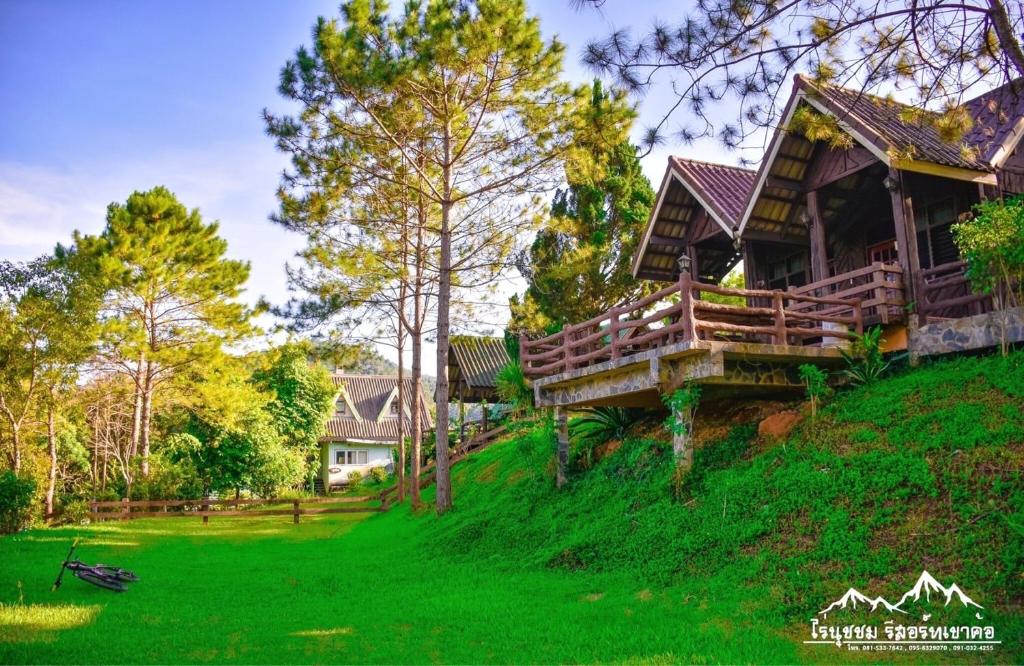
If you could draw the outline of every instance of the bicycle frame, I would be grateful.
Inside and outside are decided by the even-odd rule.
[[[67,568],[73,554],[78,544],[79,540],[77,537],[73,542],[73,543],[65,559],[62,564],[59,574],[52,587],[52,591],[56,591],[61,586],[63,574]]]

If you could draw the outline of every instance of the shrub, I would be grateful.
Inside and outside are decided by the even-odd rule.
[[[385,482],[389,475],[385,467],[374,467],[370,469],[369,475],[374,482],[379,484]]]
[[[842,372],[855,384],[862,385],[871,384],[883,377],[891,363],[885,359],[880,347],[883,341],[881,337],[881,327],[875,326],[861,335],[856,335],[849,351],[840,348],[839,352],[847,363],[847,368]]]
[[[596,447],[611,440],[622,440],[642,416],[642,410],[617,407],[597,407],[582,410],[584,414],[572,422],[570,429],[577,448],[576,457],[579,465],[584,469],[589,469],[593,464],[593,452]]]
[[[61,508],[59,512],[59,519],[61,524],[86,524],[90,519],[90,514],[88,502],[81,500],[73,500],[65,503]]]
[[[827,383],[827,372],[811,364],[801,364],[798,369],[800,378],[804,382],[807,396],[810,401],[812,418],[816,418],[818,405],[820,401],[827,397],[832,392]]]
[[[0,534],[12,533],[20,530],[27,524],[30,517],[36,488],[35,482],[31,479],[26,477],[20,477],[11,471],[7,471],[0,475]]]
[[[498,395],[502,402],[509,404],[518,412],[532,407],[533,395],[527,382],[523,369],[519,363],[511,362],[505,366],[497,373],[495,381]]]
[[[357,486],[362,482],[363,476],[359,471],[352,471],[347,475],[348,485],[349,488],[353,488]]]

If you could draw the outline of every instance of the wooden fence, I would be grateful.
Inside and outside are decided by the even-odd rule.
[[[293,523],[299,523],[302,515],[379,512],[389,510],[386,496],[360,496],[356,497],[337,497],[294,499],[200,499],[178,500],[142,500],[98,501],[90,502],[90,518],[95,521],[149,518],[201,517],[204,524],[208,523],[211,516],[226,517],[293,516]],[[363,504],[380,501],[379,505],[331,507],[317,505],[338,504]],[[240,508],[245,507],[269,507],[274,506],[288,508]]]
[[[917,308],[920,325],[925,325],[930,317],[956,318],[988,312],[992,309],[991,295],[972,293],[966,273],[966,263],[962,261],[955,261],[920,271],[916,287],[918,301]]]
[[[863,331],[863,312],[860,298],[831,296],[822,297],[792,292],[729,288],[692,281],[690,274],[683,274],[678,282],[635,302],[614,308],[585,322],[565,326],[560,332],[535,340],[520,338],[520,359],[526,375],[531,378],[549,376],[577,368],[631,355],[677,342],[699,339],[719,339],[743,341],[803,344],[805,340],[831,338],[849,339]],[[747,305],[730,305],[701,300],[700,296],[705,293],[742,297]],[[648,314],[647,310],[661,301],[670,301],[674,298],[679,300]]]
[[[821,281],[790,289],[792,294],[855,300],[859,300],[865,325],[906,321],[905,307],[906,303],[902,268],[897,264],[887,264],[878,262],[865,267],[837,275]],[[829,313],[845,306],[831,306],[812,303],[796,303],[790,307],[796,311],[815,311],[819,313]]]

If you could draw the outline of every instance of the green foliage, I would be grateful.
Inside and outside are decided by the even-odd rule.
[[[630,301],[654,289],[654,285],[632,278],[631,263],[654,201],[654,191],[641,170],[636,147],[629,142],[628,134],[636,114],[621,91],[606,94],[598,80],[592,86],[590,104],[577,109],[571,150],[566,161],[565,172],[567,187],[556,192],[546,224],[537,234],[528,255],[520,258],[519,268],[529,284],[525,294],[511,298],[512,329],[539,332],[568,323],[586,320],[619,303]]]
[[[962,256],[968,263],[968,276],[975,291],[993,295],[997,302],[1005,307],[1012,307],[1024,303],[1024,196],[1019,196],[1006,200],[987,200],[975,205],[973,216],[952,226],[953,237]]]
[[[806,104],[801,104],[795,110],[788,126],[788,131],[804,137],[812,143],[820,141],[825,143],[831,148],[841,150],[851,148],[854,144],[853,138],[841,128],[835,116],[823,113]]]
[[[349,489],[353,489],[360,485],[363,479],[363,475],[358,471],[353,470],[347,475],[348,487]]]
[[[724,295],[710,292],[706,292],[701,295],[702,300],[713,303],[729,305],[745,306],[747,305],[745,297],[739,296]],[[735,289],[741,289],[745,288],[745,277],[743,272],[737,266],[721,279],[720,286]]]
[[[326,423],[334,412],[334,402],[337,391],[326,369],[318,365],[311,365],[307,359],[307,350],[297,345],[285,345],[268,351],[265,364],[254,372],[252,380],[256,387],[270,398],[265,407],[278,433],[284,439],[283,444],[303,459],[311,489],[318,462],[319,440],[326,430]],[[274,458],[280,462],[289,459],[278,455]]]
[[[597,447],[610,441],[623,439],[629,431],[643,416],[642,410],[618,407],[597,407],[581,410],[582,415],[570,422],[569,427],[574,446],[573,455],[578,465],[584,469],[588,469],[594,464],[594,452]]]
[[[9,470],[0,474],[0,534],[8,534],[22,529],[29,522],[33,503],[35,498],[36,484],[31,478],[20,476]]]
[[[801,364],[798,369],[800,378],[805,386],[806,394],[810,402],[812,418],[816,418],[820,401],[824,400],[831,394],[831,390],[827,383],[828,373],[820,368],[812,364]]]
[[[881,327],[875,326],[862,334],[855,337],[849,350],[840,347],[839,351],[847,365],[842,373],[856,385],[871,384],[883,377],[890,367],[891,362],[885,359],[881,347],[883,341],[881,337],[882,331]]]
[[[526,379],[522,366],[517,362],[510,362],[497,373],[495,381],[497,394],[501,402],[511,405],[514,410],[523,410],[531,408],[533,404],[533,393]]]
[[[692,434],[693,424],[697,409],[701,398],[702,390],[698,384],[689,383],[662,397],[664,404],[670,411],[670,415],[665,423],[666,430],[674,434]]]
[[[389,475],[386,468],[378,466],[370,469],[369,476],[372,481],[376,484],[382,484],[388,479]]]

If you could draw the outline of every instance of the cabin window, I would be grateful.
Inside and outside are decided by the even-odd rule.
[[[784,290],[790,287],[797,287],[805,285],[807,281],[806,269],[807,265],[806,257],[803,251],[780,259],[768,262],[767,267],[769,289],[780,289]]]
[[[917,233],[918,251],[921,268],[928,268],[959,260],[959,253],[952,236],[951,225],[957,220],[956,209],[956,199],[951,197],[926,206],[921,215],[915,216],[915,225]]]
[[[389,413],[393,416],[397,416],[399,413],[399,403],[397,398],[390,403]]]
[[[335,452],[335,465],[366,465],[368,461],[368,451],[364,450],[339,450]]]
[[[347,405],[344,400],[340,400],[336,402],[336,416],[349,416]]]

